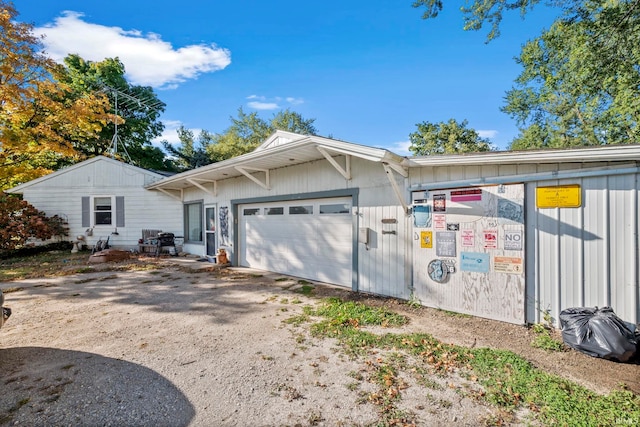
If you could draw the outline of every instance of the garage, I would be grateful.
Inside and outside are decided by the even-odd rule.
[[[353,228],[352,201],[351,197],[279,201],[264,203],[240,204],[238,209],[239,223],[239,261],[240,265],[348,287],[352,287],[353,259]]]

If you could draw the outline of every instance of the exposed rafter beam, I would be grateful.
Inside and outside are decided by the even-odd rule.
[[[262,169],[256,168],[235,166],[235,169],[260,186],[266,189],[266,190],[270,190],[269,169]],[[264,182],[259,179],[254,175],[247,170],[261,172],[265,173],[265,178]]]
[[[213,180],[206,180],[200,179],[198,180],[194,178],[188,178],[187,181],[188,182],[193,185],[197,187],[207,193],[213,196],[217,196],[217,181]],[[213,191],[212,191],[204,186],[205,185],[200,184],[200,182],[207,183],[213,183]]]
[[[392,168],[392,169],[405,178],[408,178],[409,174],[408,172],[408,168],[401,166],[403,165],[393,163],[383,162],[383,164],[385,164]]]
[[[181,190],[169,190],[159,187],[156,189],[167,195],[179,201],[183,201],[183,191]],[[178,191],[180,195],[179,196],[175,194],[175,191]]]
[[[318,145],[317,149],[329,162],[346,180],[351,180],[351,155],[345,155],[345,168],[342,167],[330,154],[324,147],[319,147]]]
[[[384,168],[388,179],[400,203],[403,207],[405,212],[409,211],[408,205],[403,195],[402,191],[398,185],[394,176],[393,172],[397,170],[387,163],[382,163]]]

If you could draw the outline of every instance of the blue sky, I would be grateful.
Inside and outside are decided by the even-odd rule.
[[[46,51],[58,61],[71,52],[93,61],[118,56],[125,65],[131,83],[153,86],[159,98],[168,105],[162,119],[167,127],[162,139],[177,142],[176,127],[182,125],[197,132],[202,129],[215,133],[224,131],[241,106],[247,114],[256,111],[266,120],[282,109],[289,108],[307,118],[314,118],[319,134],[351,142],[386,148],[403,155],[407,154],[408,136],[422,121],[468,120],[470,126],[489,138],[497,148],[504,149],[517,133],[515,122],[499,110],[505,94],[521,70],[514,60],[523,44],[549,26],[555,16],[547,9],[537,9],[522,20],[517,12],[507,15],[501,27],[501,37],[485,45],[486,31],[465,32],[458,2],[445,2],[445,11],[436,20],[421,20],[422,11],[411,7],[412,0],[330,0],[306,2],[285,0],[184,1],[148,0],[98,2],[82,0],[14,0],[19,20],[35,24],[37,33],[45,34]]]

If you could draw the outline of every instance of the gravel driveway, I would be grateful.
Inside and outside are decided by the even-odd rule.
[[[0,283],[3,289],[13,288],[6,298],[14,314],[0,332],[0,425],[43,426],[73,425],[86,426],[348,426],[371,425],[380,420],[379,408],[365,397],[376,391],[363,374],[367,364],[375,363],[375,354],[368,360],[351,360],[331,341],[311,337],[305,324],[297,326],[282,321],[302,312],[302,306],[316,303],[318,298],[300,293],[301,284],[295,278],[244,269],[211,270],[210,264],[193,262],[186,265],[166,264],[162,269],[142,271],[103,271],[46,279]],[[496,415],[496,409],[455,390],[470,390],[477,386],[453,375],[442,378],[434,376],[432,384],[418,384],[405,377],[406,388],[402,392],[402,409],[414,413],[419,425],[475,425]],[[443,334],[465,345],[491,345],[509,335],[511,343],[524,329],[515,325],[485,326],[481,319],[438,319],[437,313],[412,320],[408,327]],[[323,285],[315,285],[317,293],[343,292]],[[522,347],[533,353],[524,336]],[[481,330],[490,331],[493,336],[477,334]],[[589,359],[584,366],[593,366]]]

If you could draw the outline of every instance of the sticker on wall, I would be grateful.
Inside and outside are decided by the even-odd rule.
[[[428,265],[427,271],[430,278],[437,283],[444,283],[448,280],[449,276],[449,270],[446,264],[442,260],[438,259],[433,259],[435,260],[430,261]]]
[[[433,214],[433,228],[437,230],[446,230],[446,215],[444,214]]]
[[[457,252],[456,249],[456,233],[449,231],[442,231],[440,232],[436,232],[436,255],[444,257],[456,257]]]
[[[417,205],[413,207],[414,222],[414,226],[418,228],[431,228],[432,222],[431,209],[429,205]]]
[[[466,247],[474,247],[475,245],[475,233],[473,229],[465,229],[461,230],[461,246]]]
[[[458,231],[459,229],[459,223],[447,223],[446,227],[447,231]]]
[[[576,208],[581,206],[581,187],[577,183],[572,185],[567,185],[544,187],[536,187],[536,208]]]
[[[433,211],[436,212],[446,212],[446,194],[434,194],[433,197]]]
[[[516,250],[521,251],[523,248],[523,234],[521,230],[504,230],[504,250]]]
[[[490,259],[488,253],[468,252],[461,252],[460,267],[461,272],[462,271],[484,273],[488,273],[490,270]]]
[[[220,208],[219,213],[220,235],[220,246],[230,246],[229,232],[229,228],[228,207],[225,206]]]
[[[420,235],[421,247],[422,248],[432,248],[433,246],[433,236],[431,231],[421,231]]]
[[[489,249],[497,249],[498,245],[497,244],[497,234],[498,234],[497,230],[484,230],[483,232],[484,248]]]
[[[523,272],[523,259],[518,257],[509,257],[495,256],[494,259],[494,271],[497,272],[504,273],[519,274]]]
[[[450,192],[451,202],[459,202],[482,201],[482,189],[468,189],[466,190],[453,190]]]
[[[507,223],[511,222],[520,223],[520,224],[524,223],[524,209],[522,203],[519,203],[513,200],[503,199],[498,199],[498,217],[501,223]]]

